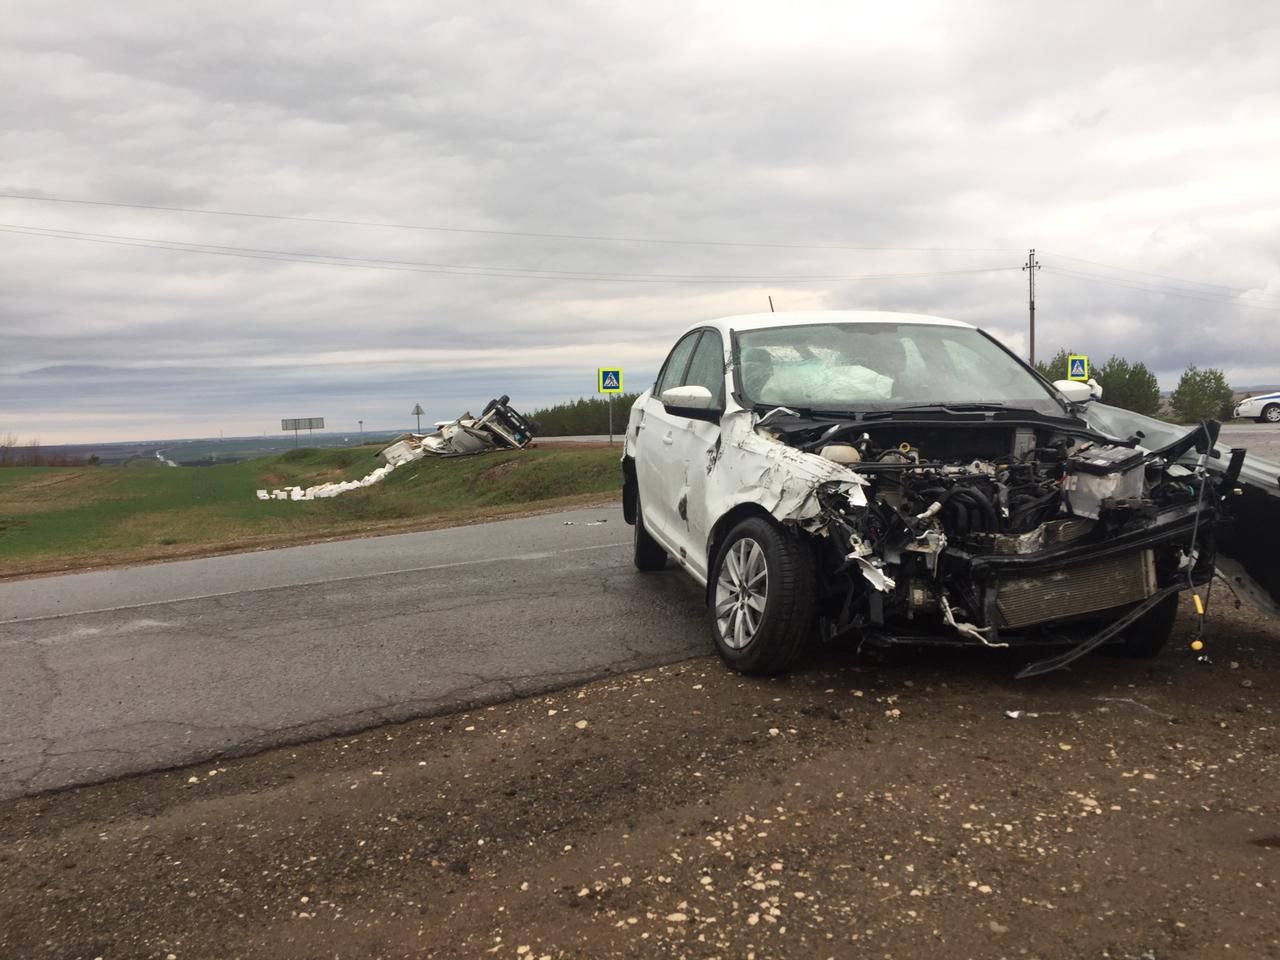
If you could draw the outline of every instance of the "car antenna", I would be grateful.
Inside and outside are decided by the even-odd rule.
[[[773,303],[771,295],[769,295],[768,300],[770,308],[771,313],[775,312]]]

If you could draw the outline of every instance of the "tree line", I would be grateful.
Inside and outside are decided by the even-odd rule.
[[[527,416],[538,424],[538,436],[564,436],[603,435],[609,433],[609,409],[607,397],[597,396],[567,402],[535,410]],[[637,392],[613,395],[613,433],[620,434],[624,433],[631,407],[639,395]]]
[[[1191,423],[1206,419],[1228,420],[1232,418],[1235,404],[1233,392],[1222,371],[1215,368],[1200,369],[1194,364],[1188,364],[1170,398],[1173,418],[1181,422]],[[1104,403],[1154,417],[1161,417],[1163,411],[1158,381],[1145,364],[1113,355],[1106,362],[1090,370],[1091,377],[1102,386]],[[1036,362],[1035,367],[1042,376],[1051,381],[1065,378],[1071,351],[1062,348],[1049,362]]]
[[[98,465],[99,459],[95,454],[87,458],[60,453],[49,454],[43,451],[39,438],[33,438],[21,444],[17,436],[11,433],[0,434],[0,468],[7,467],[50,466],[62,467]]]

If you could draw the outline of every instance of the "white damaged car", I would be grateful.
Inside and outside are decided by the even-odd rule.
[[[789,668],[814,636],[863,642],[1043,647],[1055,654],[1024,669],[1026,675],[1057,668],[1101,645],[1141,657],[1157,654],[1172,631],[1180,591],[1206,584],[1214,574],[1224,497],[1244,485],[1257,494],[1258,522],[1276,523],[1279,467],[1215,449],[1217,423],[1181,428],[1096,403],[1097,385],[1047,381],[993,338],[969,324],[919,315],[844,311],[738,316],[698,325],[678,338],[654,384],[632,406],[623,456],[624,516],[634,527],[634,561],[642,571],[659,570],[671,558],[705,587],[711,631],[722,657],[743,672],[775,673]]]

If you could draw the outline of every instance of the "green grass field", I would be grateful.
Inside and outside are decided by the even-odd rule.
[[[0,577],[106,564],[185,556],[469,522],[537,509],[603,501],[620,491],[619,448],[560,448],[502,452],[467,458],[425,460],[397,469],[382,484],[327,500],[305,502],[259,501],[254,490],[362,477],[380,465],[374,446],[333,450],[297,449],[275,457],[204,468],[11,468],[0,470]]]

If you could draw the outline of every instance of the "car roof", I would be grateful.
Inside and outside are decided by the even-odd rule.
[[[796,311],[769,313],[760,313],[725,317],[689,325],[687,331],[712,326],[727,335],[730,330],[738,331],[777,327],[839,323],[882,324],[926,324],[974,329],[973,325],[961,321],[920,314],[879,311],[851,310],[830,310],[826,311]]]

